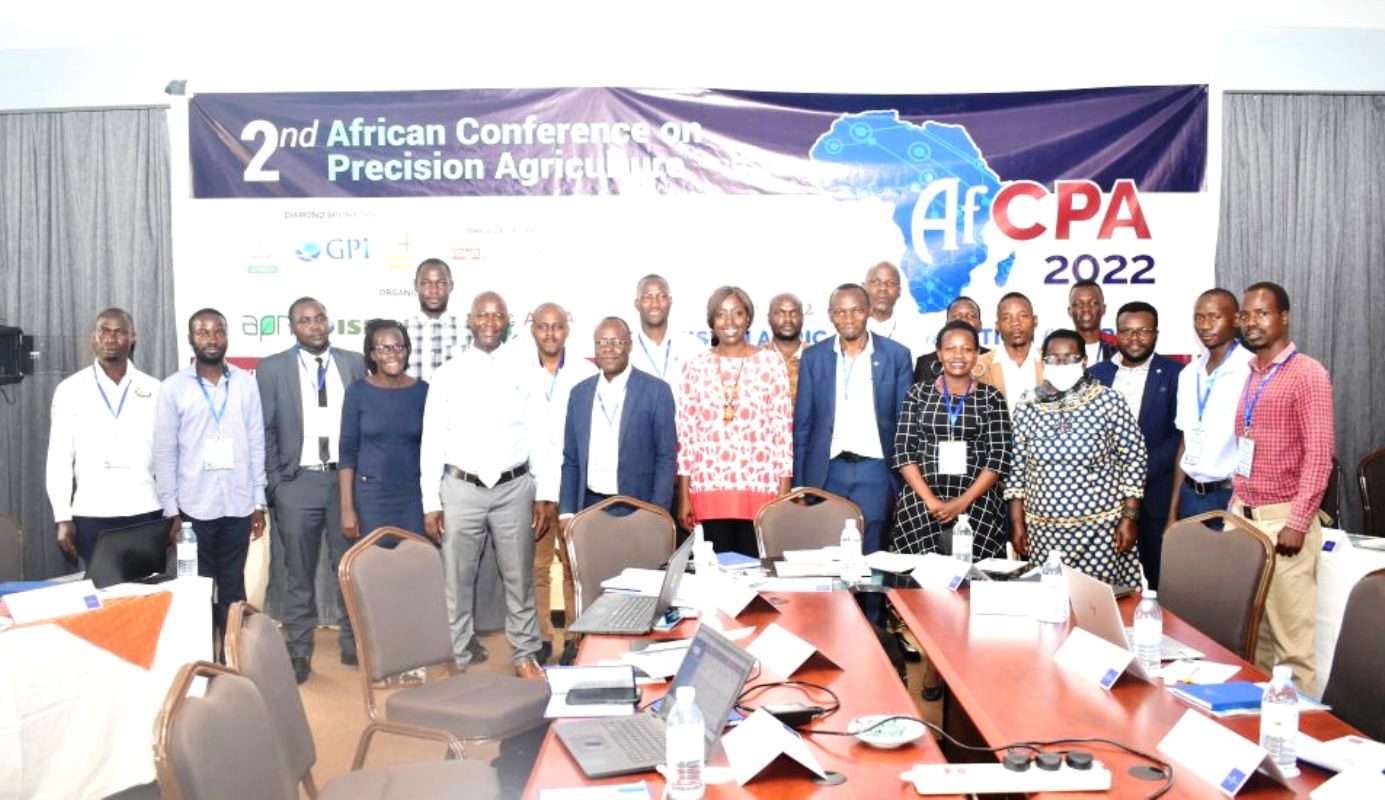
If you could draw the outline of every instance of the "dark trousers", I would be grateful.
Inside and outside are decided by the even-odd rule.
[[[1200,495],[1185,482],[1179,485],[1179,508],[1180,518],[1186,518],[1210,511],[1227,511],[1230,504],[1232,491],[1230,488],[1211,491]]]
[[[336,472],[300,471],[294,479],[279,484],[274,493],[275,513],[274,518],[283,547],[286,571],[286,578],[283,595],[282,621],[291,657],[311,658],[314,646],[314,629],[318,622],[315,583],[322,542],[325,537],[331,574],[335,579],[340,559],[352,543],[342,534],[340,518],[340,494]],[[355,654],[355,643],[348,616],[343,616],[338,640],[342,653]],[[340,600],[340,586],[334,579],[333,584]]]
[[[824,489],[849,499],[860,508],[867,526],[862,533],[862,552],[866,555],[886,548],[885,533],[891,517],[895,500],[892,478],[885,459],[865,459],[850,461],[843,458],[834,458],[829,463],[828,474]],[[880,594],[862,593],[857,596],[863,612],[872,623],[879,624],[883,611],[883,602]]]
[[[224,517],[207,520],[201,520],[182,514],[183,520],[192,523],[197,542],[199,576],[214,578],[215,587],[213,621],[215,631],[224,634],[228,610],[233,603],[246,600],[244,572],[251,529],[251,517]]]
[[[121,517],[91,517],[73,516],[72,521],[76,530],[76,547],[83,566],[90,562],[96,541],[105,531],[153,521],[162,518],[162,510],[155,510],[146,513]]]
[[[1158,516],[1147,515],[1143,511],[1137,522],[1138,554],[1149,588],[1158,590],[1163,537],[1163,532],[1168,522],[1166,514]]]
[[[753,520],[735,519],[711,519],[698,521],[702,524],[705,539],[713,544],[713,549],[717,552],[735,552],[758,559],[758,546]]]

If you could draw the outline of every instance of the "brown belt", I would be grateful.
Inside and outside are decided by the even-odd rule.
[[[461,469],[451,464],[445,464],[445,472],[450,476],[473,484],[482,488],[493,488],[508,482],[527,473],[529,469],[528,463],[523,463],[501,474],[493,486],[487,486],[479,476]]]

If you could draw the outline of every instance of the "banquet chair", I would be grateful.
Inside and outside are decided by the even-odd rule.
[[[1349,595],[1335,649],[1331,668],[1321,701],[1332,707],[1334,714],[1357,728],[1375,741],[1385,741],[1385,660],[1385,641],[1381,641],[1382,621],[1385,617],[1385,568],[1369,573],[1359,580]]]
[[[810,549],[838,545],[845,522],[849,519],[855,519],[859,531],[864,535],[865,525],[862,513],[854,503],[843,497],[813,487],[801,487],[766,504],[758,513],[754,524],[761,559],[781,558],[785,550]]]
[[[618,575],[626,567],[657,569],[666,563],[675,548],[676,525],[666,510],[630,497],[617,495],[606,499],[579,512],[569,521],[566,536],[575,594],[574,620],[602,591],[601,582]]]
[[[21,580],[23,570],[23,535],[22,530],[15,518],[7,514],[0,513],[0,582]]]
[[[1357,465],[1357,478],[1360,492],[1365,534],[1371,536],[1385,536],[1385,448],[1380,448],[1364,456]]]
[[[229,667],[253,681],[265,702],[272,726],[279,738],[279,749],[291,774],[298,779],[310,799],[320,796],[311,773],[316,757],[313,737],[282,634],[270,619],[248,604],[240,601],[231,607],[227,627],[226,653]],[[463,756],[462,743],[444,731],[374,721],[361,733],[351,771],[329,782],[322,790],[322,796],[387,797],[397,793],[410,796],[447,794],[447,787],[488,796],[498,790],[495,771],[487,765],[461,761],[399,765],[360,771],[375,733],[383,732],[443,742],[451,759]]]
[[[469,673],[458,669],[454,660],[446,600],[443,564],[438,548],[422,536],[391,527],[381,527],[359,540],[341,559],[338,571],[342,592],[358,644],[365,704],[370,720],[445,731],[465,743],[505,739],[543,724],[549,693],[547,683],[504,675]],[[442,666],[447,676],[394,690],[380,704],[376,697],[376,685],[405,672]],[[394,548],[375,546],[379,541],[397,540]]]
[[[1220,644],[1248,661],[1254,661],[1258,633],[1275,561],[1274,548],[1268,537],[1249,521],[1225,512],[1213,511],[1176,521],[1164,532],[1159,600],[1161,605]],[[1223,530],[1216,530],[1204,523],[1215,520],[1221,522]]]

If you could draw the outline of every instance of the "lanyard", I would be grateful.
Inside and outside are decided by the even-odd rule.
[[[132,381],[128,382],[124,390],[121,395],[119,405],[113,409],[96,372],[96,365],[92,366],[94,380],[106,406],[114,418],[118,421],[129,392]]]
[[[943,398],[947,408],[947,412],[949,420],[949,429],[956,426],[964,409],[967,397],[970,393],[971,387],[968,388],[968,393],[958,397],[955,406],[945,379],[943,381]]]
[[[560,361],[551,378],[550,385],[545,393],[546,400],[551,402],[556,386],[557,381],[560,373],[565,364],[565,349],[560,357]],[[542,359],[540,359],[540,368],[543,369]]]
[[[1196,374],[1197,386],[1197,410],[1199,424],[1203,419],[1205,409],[1210,399],[1210,395],[1217,380],[1221,374],[1221,368],[1227,363],[1227,359],[1233,354],[1239,343],[1233,340],[1222,361],[1210,376],[1205,393],[1202,389],[1202,370],[1197,370]]]
[[[863,353],[858,355],[850,359],[849,363],[844,349],[839,352],[841,365],[840,370],[843,376],[843,400],[849,399],[852,373],[856,364],[857,360]]]
[[[663,369],[660,371],[645,343],[644,335],[641,333],[638,337],[642,350],[650,364],[652,369],[656,370],[658,377],[665,380],[671,351],[672,340],[666,339],[663,345],[664,351],[664,360]]]
[[[1246,405],[1244,417],[1244,429],[1247,433],[1251,430],[1253,414],[1262,393],[1272,378],[1276,375],[1280,368],[1288,364],[1297,354],[1297,350],[1287,358],[1270,369],[1264,380],[1260,383],[1254,395]],[[1249,391],[1249,381],[1247,381],[1246,387],[1243,393],[1243,398]]]
[[[327,357],[323,364],[321,369],[315,378],[316,382],[316,390],[320,395],[325,387],[327,372],[332,362],[332,357],[329,350],[327,353]],[[301,346],[297,348],[300,363],[303,367],[310,375],[314,374],[303,359],[302,349]]]
[[[229,401],[229,385],[230,373],[228,371],[224,373],[222,384],[226,387],[226,395],[223,399],[220,410],[214,408],[211,397],[207,390],[206,386],[200,375],[195,376],[203,395],[207,405],[219,427]]]
[[[624,396],[622,391],[620,402],[617,402],[613,410],[608,413],[598,385],[598,389],[595,393],[602,413],[607,422],[608,431],[614,426],[616,420],[620,414],[623,403]],[[598,376],[598,380],[603,380],[603,377]]]

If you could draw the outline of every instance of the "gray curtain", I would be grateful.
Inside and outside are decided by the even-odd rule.
[[[1385,398],[1385,372],[1373,363],[1373,345],[1385,339],[1385,203],[1385,95],[1237,94],[1225,96],[1221,213],[1216,265],[1217,284],[1238,291],[1257,280],[1272,280],[1286,287],[1291,299],[1291,336],[1301,350],[1322,362],[1331,374],[1334,388],[1337,457],[1343,465],[1344,528],[1363,530],[1354,467],[1362,456],[1385,443],[1385,406],[1377,405],[1376,398]]]
[[[24,577],[38,579],[73,571],[56,544],[55,528],[44,480],[51,397],[59,381],[91,362],[90,336],[96,314],[106,307],[119,306],[133,314],[138,338],[134,361],[143,371],[161,379],[175,368],[176,352],[169,201],[169,142],[164,108],[0,114],[0,318],[34,336],[40,353],[34,375],[5,389],[8,399],[0,398],[0,510],[18,518],[25,533]]]

